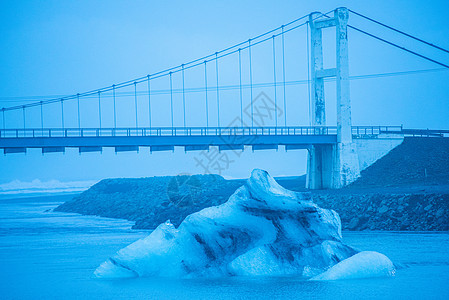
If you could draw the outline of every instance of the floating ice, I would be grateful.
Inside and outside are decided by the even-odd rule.
[[[169,222],[160,225],[148,236],[124,248],[97,268],[95,275],[103,278],[141,276],[173,276],[177,277],[194,276],[270,275],[282,275],[291,274],[311,277],[320,273],[358,252],[342,243],[340,218],[337,213],[331,210],[322,209],[312,202],[309,193],[298,193],[287,190],[280,186],[267,172],[255,169],[245,185],[241,187],[222,205],[204,209],[187,217],[177,229]]]
[[[338,263],[325,272],[314,277],[310,280],[328,280],[351,279],[381,277],[390,277],[395,275],[395,267],[389,258],[380,253],[372,251],[365,251],[358,253],[353,256]]]

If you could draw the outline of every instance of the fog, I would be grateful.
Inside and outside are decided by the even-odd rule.
[[[385,1],[372,2],[360,1],[282,1],[231,1],[212,3],[208,1],[184,2],[113,1],[39,2],[32,1],[2,2],[0,12],[0,44],[3,52],[0,58],[0,107],[16,106],[96,89],[150,74],[210,54],[258,35],[314,11],[328,12],[340,6],[345,6],[448,49],[449,21],[444,15],[449,9],[448,1],[423,2],[419,1]],[[407,128],[449,129],[449,94],[447,69],[353,31],[349,31],[351,91],[353,125],[402,125]],[[102,153],[79,154],[77,149],[67,149],[65,154],[42,154],[40,149],[28,150],[27,154],[0,155],[0,182],[58,179],[62,181],[95,180],[111,177],[140,177],[186,173],[193,174],[207,172],[197,162],[204,154],[197,152],[185,153],[181,148],[165,152],[151,153],[143,147],[139,153],[115,153],[113,149],[104,148]],[[211,172],[230,178],[245,178],[254,167],[264,169],[274,176],[305,174],[307,150],[285,151],[281,146],[278,151],[267,150],[252,152],[248,147],[243,153],[227,152],[230,160]],[[307,33],[305,27],[286,36],[286,81],[307,81]],[[287,112],[282,111],[277,121],[281,124],[306,126],[310,124],[307,83],[288,86],[286,92]],[[352,15],[348,23],[364,29],[447,64],[449,57]],[[272,62],[268,58],[272,47],[269,43],[254,51],[254,84],[272,81]],[[189,126],[206,126],[206,118],[202,93],[188,93],[185,123]],[[118,100],[117,126],[134,126],[134,102],[132,86]],[[238,115],[238,89],[221,93],[221,125],[227,125]],[[169,95],[163,93],[154,98],[152,126],[170,126]],[[238,85],[236,55],[220,63],[220,85]],[[82,127],[98,127],[98,114],[95,104],[84,100],[81,107]],[[325,68],[335,65],[335,31],[329,30],[324,35],[324,50]],[[336,125],[335,83],[326,82],[327,124]],[[45,107],[45,127],[60,126],[59,105]],[[183,126],[182,95],[174,94],[174,126]],[[140,126],[149,126],[148,107],[144,96],[139,97],[138,121]],[[186,86],[191,89],[202,85],[202,70],[192,70],[186,76]],[[23,128],[22,110],[6,115],[7,128]],[[209,92],[210,109],[208,119],[210,126],[217,126],[216,94]],[[110,97],[105,99],[102,126],[112,126]],[[37,107],[27,112],[28,127],[41,127]],[[254,97],[263,92],[273,99],[273,87],[254,88]],[[66,127],[77,127],[76,115],[66,113]],[[248,83],[247,54],[243,53],[243,81]],[[168,89],[166,78],[155,82],[154,90]],[[212,61],[208,79],[214,87],[214,65]],[[173,79],[175,89],[181,89],[179,73]],[[244,90],[244,106],[249,104],[249,90]],[[280,45],[277,39],[277,70],[280,71],[279,53]],[[74,110],[76,104],[67,102],[66,111]],[[283,93],[278,93],[280,108],[283,103]],[[271,117],[266,124],[274,125],[275,120]],[[356,77],[362,75],[375,75],[370,77]]]

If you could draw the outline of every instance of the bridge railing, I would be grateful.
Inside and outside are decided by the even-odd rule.
[[[370,135],[389,134],[402,134],[403,128],[402,126],[354,126],[353,125],[352,130],[353,135]]]
[[[84,137],[142,137],[165,136],[209,136],[232,135],[303,135],[337,135],[337,126],[291,126],[289,127],[185,127],[167,127],[151,128],[147,127],[137,128],[69,128],[61,129],[55,128],[39,129],[0,129],[0,138],[46,138],[57,137],[61,138]],[[385,134],[399,134],[409,136],[448,136],[449,130],[409,129],[405,129],[401,126],[352,126],[352,132],[354,136],[365,136]]]
[[[422,129],[403,129],[402,133],[406,136],[421,137],[449,137],[449,130],[442,130]]]
[[[445,137],[449,136],[449,130],[419,129],[406,129],[401,126],[352,126],[352,132],[354,135],[367,136],[371,135],[388,134],[399,134],[403,136],[414,137]]]
[[[60,129],[56,128],[40,129],[0,129],[0,138],[26,138],[75,137],[140,137],[163,136],[207,136],[230,135],[335,135],[338,129],[334,126],[292,126],[290,127],[191,127],[183,128],[185,127],[136,128],[72,128]]]

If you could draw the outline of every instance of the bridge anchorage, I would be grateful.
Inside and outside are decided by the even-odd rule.
[[[216,146],[220,151],[231,150],[243,150],[247,145],[254,150],[277,149],[282,145],[286,150],[307,149],[307,187],[311,189],[340,188],[353,182],[362,170],[403,142],[404,136],[448,136],[449,130],[419,130],[405,129],[400,126],[352,126],[348,50],[348,28],[352,29],[409,53],[448,69],[449,65],[440,62],[400,46],[348,24],[349,14],[354,14],[444,52],[449,51],[429,43],[345,8],[338,8],[333,11],[333,16],[316,12],[305,16],[256,37],[193,61],[149,75],[99,89],[64,97],[1,109],[0,149],[7,153],[26,153],[27,148],[41,148],[43,153],[64,152],[66,148],[78,148],[79,152],[101,152],[104,147],[112,147],[117,152],[139,150],[139,147],[149,147],[151,151],[172,151],[176,147],[183,147],[185,151],[204,151]],[[296,81],[286,79],[284,48],[284,37],[298,28],[310,29],[310,54],[307,58],[310,80]],[[310,107],[310,126],[291,125],[287,120],[287,87],[300,84],[311,84]],[[337,125],[331,126],[326,125],[326,105],[324,89],[325,78],[334,78],[336,83]],[[324,69],[322,31],[332,27],[336,28],[336,67]],[[258,74],[265,66],[273,82],[253,82],[254,51],[263,43],[268,44],[269,54],[261,55],[263,62],[258,65]],[[257,97],[253,98],[253,90],[262,88],[272,94],[274,101],[264,102],[264,110],[274,112],[274,118],[266,122],[258,122],[259,109]],[[237,78],[238,84],[220,85],[220,70],[227,69],[218,63],[233,55],[238,65],[225,75]],[[204,108],[195,107],[193,117],[185,114],[189,96]],[[237,108],[230,117],[223,114],[223,105],[228,105],[228,113]],[[226,118],[234,120],[228,126],[220,126]],[[33,119],[41,122],[38,126],[29,126]],[[188,72],[196,68],[198,79]],[[201,86],[189,87],[186,82],[194,82]],[[233,97],[223,92],[237,90]],[[128,99],[119,106],[119,96]],[[34,117],[26,114],[30,111],[35,111]],[[89,109],[83,109],[83,104],[90,104]],[[155,90],[153,86],[159,86],[166,89]],[[75,109],[70,110],[69,101]],[[118,128],[118,123],[127,125]],[[192,75],[191,81],[184,79]],[[110,116],[105,111],[114,112]],[[22,120],[23,126],[18,126]]]

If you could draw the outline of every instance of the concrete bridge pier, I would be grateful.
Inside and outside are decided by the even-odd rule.
[[[325,112],[324,77],[336,77],[337,113],[337,143],[332,146],[313,146],[309,149],[307,177],[307,187],[311,189],[332,188],[340,188],[354,181],[360,174],[357,149],[352,137],[352,128],[350,94],[347,25],[349,14],[347,8],[336,8],[333,18],[323,18],[317,19],[321,14],[313,12],[309,17],[309,24],[311,31],[311,66],[312,88],[312,126],[326,126]],[[336,27],[336,68],[323,69],[322,43],[322,28]]]
[[[335,171],[333,167],[334,165],[335,147],[331,145],[319,145],[315,145],[308,149],[307,179],[308,188],[313,189],[332,188],[333,177],[334,171]]]

